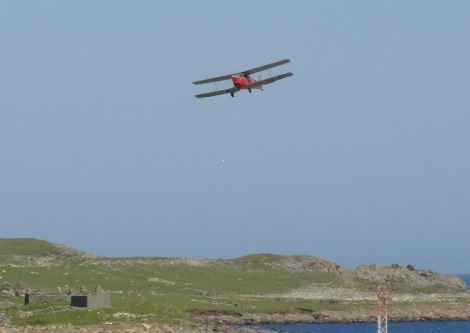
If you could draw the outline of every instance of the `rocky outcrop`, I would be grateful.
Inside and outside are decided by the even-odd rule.
[[[342,266],[330,261],[317,257],[305,255],[284,256],[271,254],[254,254],[234,259],[234,261],[240,264],[249,265],[262,265],[266,267],[292,272],[324,272],[335,273],[338,278],[338,285],[346,286],[353,289],[361,288],[366,281],[369,286],[387,285],[391,291],[405,292],[409,291],[431,293],[436,292],[453,293],[466,291],[470,290],[466,283],[456,276],[439,274],[430,270],[417,269],[412,265],[403,266],[398,264],[393,264],[389,266],[371,265],[362,265],[352,271]]]
[[[0,296],[7,297],[11,297],[15,296],[15,292],[13,288],[10,283],[6,282],[0,286]]]
[[[377,284],[390,286],[392,290],[401,291],[405,291],[409,290],[431,292],[461,292],[469,289],[464,281],[455,276],[438,274],[430,270],[420,270],[411,265],[405,267],[397,264],[388,266],[370,265],[363,265],[358,267],[353,273],[356,279],[363,280]]]
[[[235,259],[232,261],[242,264],[247,264],[264,265],[262,266],[293,272],[311,272],[315,271],[328,272],[333,272],[341,275],[350,273],[350,271],[344,267],[333,262],[318,257],[306,255],[297,255],[287,256],[271,254],[257,254],[249,255]]]

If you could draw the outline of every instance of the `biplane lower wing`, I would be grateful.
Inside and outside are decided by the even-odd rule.
[[[210,97],[225,94],[231,94],[236,92],[240,90],[234,87],[232,88],[224,89],[206,93],[195,95],[195,97],[200,98]]]
[[[252,83],[248,88],[255,88],[260,87],[264,85],[272,83],[278,80],[283,79],[294,75],[293,74],[292,72],[288,72],[283,74],[271,77],[268,78],[263,80],[257,81]]]

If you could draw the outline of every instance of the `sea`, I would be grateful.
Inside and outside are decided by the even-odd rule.
[[[269,324],[257,326],[257,327],[281,332],[298,333],[373,333],[377,332],[377,327],[376,323],[355,323],[351,324]],[[388,332],[391,333],[470,333],[470,321],[444,321],[440,322],[388,322]]]
[[[298,324],[268,324],[256,326],[262,328],[281,332],[298,333],[373,333],[377,332],[377,323],[363,323],[341,324]],[[419,322],[397,322],[389,321],[388,326],[388,332],[393,333],[470,333],[470,321],[453,321]],[[459,274],[458,276],[466,282],[470,286],[470,274]]]
[[[469,287],[470,287],[470,274],[458,274],[457,276],[459,277],[466,282]]]

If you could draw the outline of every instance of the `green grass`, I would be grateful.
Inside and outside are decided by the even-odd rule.
[[[189,320],[188,310],[207,311],[216,310],[239,311],[251,311],[255,309],[265,311],[274,311],[278,308],[283,311],[290,311],[298,305],[278,304],[265,300],[249,299],[254,295],[286,292],[313,281],[322,281],[329,278],[327,273],[293,273],[255,266],[246,267],[242,264],[219,262],[205,266],[191,266],[184,264],[170,264],[164,261],[144,260],[140,263],[128,264],[116,259],[107,259],[91,261],[84,259],[70,259],[49,267],[4,267],[0,269],[3,281],[9,281],[11,285],[21,280],[32,291],[37,290],[55,292],[59,287],[64,291],[69,287],[76,292],[82,284],[91,289],[98,284],[113,295],[113,306],[111,310],[101,311],[99,317],[95,312],[67,311],[50,314],[41,314],[28,318],[13,317],[14,324],[55,323],[92,323],[112,319],[110,312],[126,312],[145,316],[149,320],[164,322],[176,320]],[[22,310],[26,311],[29,306],[22,306]],[[243,300],[239,300],[239,295],[244,295]]]
[[[105,315],[103,311],[87,310],[76,310],[70,309],[52,313],[35,315],[30,317],[23,318],[16,314],[12,314],[12,323],[17,326],[28,325],[66,324],[75,325],[92,325],[101,323],[111,316],[111,314]]]
[[[254,264],[250,262],[234,262],[218,261],[202,266],[193,266],[182,263],[174,262],[170,259],[105,259],[93,260],[72,258],[48,267],[0,267],[2,281],[9,281],[11,285],[21,280],[32,291],[37,290],[55,292],[60,288],[64,292],[69,286],[76,293],[82,284],[91,289],[98,284],[112,295],[112,309],[97,311],[82,311],[70,310],[47,314],[36,314],[32,317],[24,318],[14,314],[16,310],[11,311],[12,322],[17,325],[50,324],[92,324],[107,321],[116,321],[112,314],[118,312],[132,313],[142,319],[163,323],[186,322],[194,320],[189,313],[213,311],[244,312],[292,312],[299,308],[315,310],[322,308],[342,308],[337,304],[328,305],[305,301],[280,302],[270,298],[260,298],[255,295],[280,294],[313,283],[321,283],[335,280],[335,274],[326,272],[300,272],[294,273]],[[20,311],[31,311],[31,306],[20,305]]]

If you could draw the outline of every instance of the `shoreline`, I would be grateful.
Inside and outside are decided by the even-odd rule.
[[[232,333],[250,333],[273,332],[255,325],[285,324],[338,324],[371,323],[376,322],[374,309],[362,309],[350,311],[334,311],[330,310],[314,311],[300,311],[288,313],[251,313],[223,312],[199,314],[190,314],[200,322],[183,326],[145,322],[125,322],[105,323],[97,325],[52,325],[22,326],[6,325],[0,326],[0,333],[93,333],[112,333],[116,332],[129,333],[142,333],[146,332],[163,333],[198,333],[209,332]],[[390,322],[441,322],[470,321],[470,305],[460,306],[456,305],[450,306],[421,306],[412,308],[391,309],[388,317]]]
[[[202,323],[185,326],[164,325],[155,323],[135,322],[123,322],[108,324],[84,326],[74,325],[57,325],[17,326],[0,326],[0,333],[118,333],[116,332],[125,333],[196,333],[213,332],[226,333],[260,333],[279,332],[258,326],[258,325],[295,324],[344,324],[367,323],[373,323],[376,321],[352,321],[330,322],[311,322],[303,321],[297,322],[293,321],[285,322],[264,322],[239,324],[217,323]],[[437,319],[415,320],[392,320],[388,322],[405,322],[409,323],[416,322],[428,323],[435,322],[453,322],[470,321],[470,318],[465,319]]]
[[[250,313],[224,312],[202,313],[194,316],[202,321],[201,322],[207,325],[213,324],[226,325],[245,325],[268,324],[303,323],[309,324],[322,323],[363,323],[376,322],[377,318],[375,313],[375,309],[357,309],[359,310],[337,311],[330,310],[310,311],[305,310],[287,313]],[[391,322],[456,321],[470,321],[470,305],[462,304],[457,304],[453,305],[420,305],[391,309],[388,314],[388,321]]]

